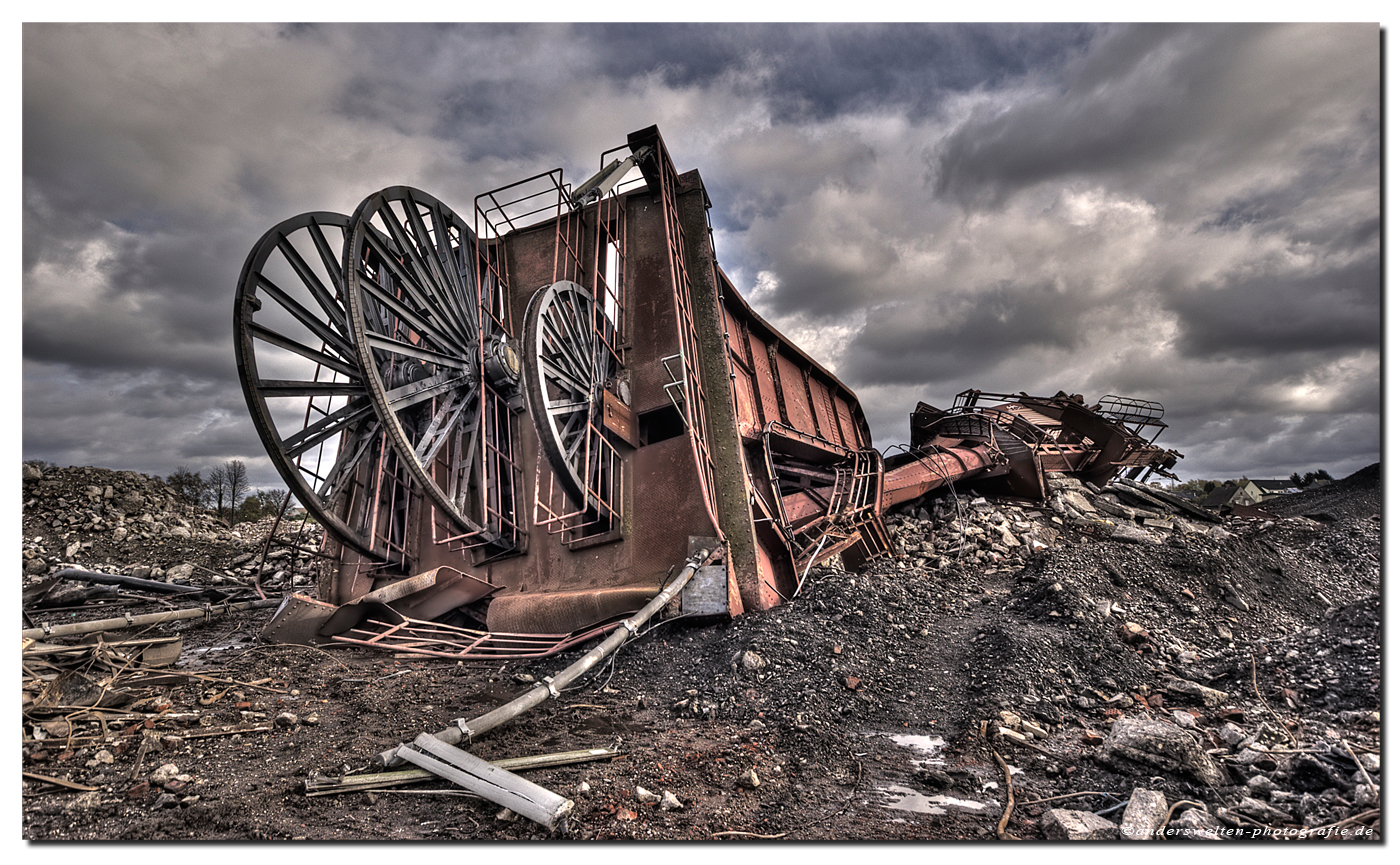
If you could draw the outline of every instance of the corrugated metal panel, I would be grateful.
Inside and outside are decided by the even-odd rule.
[[[754,367],[754,381],[760,397],[759,405],[761,410],[760,424],[765,426],[770,422],[782,420],[775,384],[776,378],[771,367],[766,345],[757,334],[750,333],[749,338],[751,361]]]
[[[801,370],[789,359],[779,352],[776,356],[776,363],[780,381],[787,424],[794,428],[810,435],[818,434],[808,403],[807,392]]]
[[[868,446],[867,438],[859,434],[848,403],[843,399],[835,399],[835,406],[838,423],[842,434],[844,443],[849,447]]]
[[[830,393],[826,386],[818,378],[809,376],[807,383],[810,391],[811,402],[815,409],[818,433],[822,437],[834,443],[844,443],[834,417]]]

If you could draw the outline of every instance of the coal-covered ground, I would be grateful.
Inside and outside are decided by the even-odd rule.
[[[185,648],[167,681],[136,690],[120,711],[44,714],[25,695],[21,834],[28,840],[759,840],[996,840],[1118,836],[1142,802],[1157,802],[1158,839],[1297,841],[1306,829],[1319,829],[1319,843],[1381,839],[1381,474],[1375,466],[1324,489],[1268,502],[1277,519],[1157,520],[1156,528],[1064,506],[1064,496],[1042,505],[942,494],[886,519],[898,552],[854,572],[815,566],[790,604],[731,620],[673,619],[650,627],[558,697],[473,741],[470,751],[488,760],[586,748],[617,747],[612,759],[521,773],[575,803],[567,823],[555,833],[440,780],[358,794],[308,796],[309,777],[361,772],[378,752],[490,710],[580,657],[589,646],[537,661],[481,666],[353,648],[274,646],[257,639],[272,610],[103,633],[105,641],[180,634]],[[314,537],[283,534],[259,569],[268,525],[231,527],[181,508],[156,479],[98,469],[50,469],[24,480],[25,587],[31,588],[63,567],[172,579],[229,591],[261,580],[265,592],[314,591]],[[108,598],[57,610],[30,609],[25,625],[117,616],[179,605]],[[220,735],[227,724],[269,730]]]

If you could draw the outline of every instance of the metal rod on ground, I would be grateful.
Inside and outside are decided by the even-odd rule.
[[[413,783],[437,777],[432,773],[422,769],[406,769],[392,772],[332,777],[313,776],[305,781],[307,796],[318,796],[375,789],[382,787]],[[507,771],[517,771],[560,766],[615,757],[623,754],[615,748],[608,747],[489,761],[492,765]]]
[[[56,572],[55,577],[64,580],[97,584],[116,585],[162,594],[196,594],[210,590],[197,586],[148,580],[129,576],[67,568]]]
[[[258,568],[254,577],[254,586],[260,598],[267,598],[261,584],[261,577],[265,569],[268,555],[273,539],[291,499],[292,492],[288,490],[266,539],[258,563]]]
[[[215,616],[231,612],[276,606],[282,603],[281,599],[271,599],[233,603],[221,603],[164,612],[59,625],[47,625],[23,630],[20,637],[30,639],[40,639],[44,637],[76,635],[123,628],[158,624],[169,621]]]
[[[471,721],[458,719],[455,726],[449,727],[432,736],[453,746],[482,734],[522,714],[552,696],[557,698],[561,689],[585,673],[618,648],[685,586],[697,570],[707,564],[720,550],[712,551],[701,550],[687,561],[680,574],[641,610],[617,628],[601,643],[583,657],[552,678],[547,678],[519,697]],[[403,763],[395,748],[380,753],[376,759],[384,767],[394,767]]]

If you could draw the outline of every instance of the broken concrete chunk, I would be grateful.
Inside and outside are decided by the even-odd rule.
[[[660,806],[661,810],[666,811],[679,810],[684,806],[672,791],[664,791]]]
[[[1201,810],[1191,809],[1182,813],[1170,822],[1164,832],[1167,837],[1183,838],[1188,840],[1211,841],[1219,841],[1224,840],[1222,833],[1223,824],[1211,815]]]
[[[1184,728],[1191,729],[1196,727],[1196,722],[1195,717],[1188,712],[1180,709],[1176,709],[1172,711],[1173,721],[1179,726]]]
[[[1124,717],[1115,721],[1105,741],[1103,748],[1105,760],[1111,764],[1125,765],[1128,772],[1141,768],[1132,764],[1142,764],[1161,770],[1186,774],[1206,784],[1219,787],[1229,782],[1224,773],[1205,753],[1189,732],[1168,722],[1147,718]]]
[[[1217,707],[1225,704],[1229,698],[1228,694],[1188,680],[1176,679],[1167,679],[1162,687],[1167,693],[1182,699],[1187,700],[1210,707]]]
[[[172,781],[181,773],[176,764],[164,764],[152,772],[148,779],[152,784],[159,785],[163,785]]]
[[[1090,812],[1064,809],[1049,809],[1042,817],[1041,822],[1042,830],[1047,838],[1053,840],[1087,841],[1098,840],[1115,840],[1118,834],[1117,827],[1111,822]]]
[[[640,786],[636,786],[635,791],[636,798],[640,802],[650,804],[660,802],[662,797],[657,794],[647,790]]]
[[[1227,722],[1218,730],[1218,736],[1225,745],[1233,750],[1238,750],[1239,747],[1249,739],[1249,734],[1237,725],[1232,722]]]
[[[1126,840],[1143,841],[1152,840],[1153,834],[1166,818],[1169,806],[1165,795],[1161,792],[1142,788],[1135,788],[1125,808],[1118,833]]]

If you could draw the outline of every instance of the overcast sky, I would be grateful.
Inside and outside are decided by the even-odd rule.
[[[232,349],[233,297],[249,249],[272,224],[307,210],[351,213],[365,196],[392,183],[421,187],[469,217],[476,194],[557,166],[576,185],[631,131],[657,123],[679,170],[699,169],[709,191],[721,266],[756,308],[858,392],[879,446],[908,441],[908,413],[920,399],[944,407],[963,389],[1124,395],[1163,402],[1170,427],[1158,442],[1182,451],[1181,478],[1275,477],[1322,468],[1339,477],[1379,460],[1381,426],[1380,33],[1376,25],[871,25],[166,26],[57,24],[23,26],[23,458],[162,474],[244,459],[256,485],[278,483],[245,408]]]

